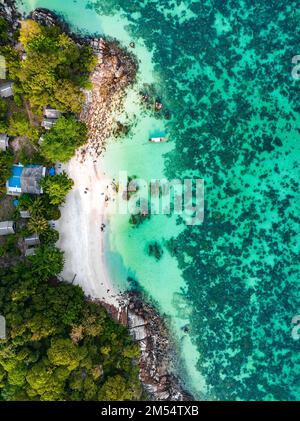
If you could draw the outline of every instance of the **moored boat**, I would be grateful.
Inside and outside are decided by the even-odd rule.
[[[149,139],[149,142],[157,143],[164,142],[168,141],[168,138],[166,137],[153,137]]]

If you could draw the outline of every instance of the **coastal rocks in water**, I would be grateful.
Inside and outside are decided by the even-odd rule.
[[[69,27],[60,15],[59,17],[48,9],[41,8],[37,8],[30,14],[30,18],[40,24],[40,25],[49,27],[56,26],[60,27],[64,32],[70,33],[70,31]]]
[[[192,401],[195,399],[185,391],[178,378],[173,374],[172,369],[176,363],[175,345],[172,342],[170,333],[165,322],[153,306],[146,302],[139,292],[132,291],[118,296],[119,307],[117,308],[102,301],[98,301],[101,305],[105,307],[113,319],[127,327],[132,338],[139,344],[141,352],[141,356],[139,361],[140,377],[143,387],[151,400],[158,401],[163,401],[167,400],[176,401]],[[132,277],[128,280],[134,288],[138,285]]]
[[[173,364],[174,352],[174,348],[170,338],[170,333],[165,323],[158,313],[153,307],[143,300],[140,294],[136,292],[130,292],[126,297],[127,304],[122,311],[126,313],[126,317],[123,316],[123,321],[127,319],[127,323],[130,333],[135,340],[139,342],[141,350],[140,367],[140,378],[144,388],[153,400],[160,401],[168,400],[175,401],[188,401],[194,399],[185,392],[178,379],[172,374],[171,369]]]
[[[157,261],[161,259],[163,254],[163,250],[161,246],[156,242],[149,244],[148,248],[148,252],[149,256],[154,256]]]
[[[129,223],[135,227],[137,228],[138,227],[147,220],[149,220],[151,216],[147,209],[145,208],[146,209],[141,209],[141,211],[140,212],[136,214],[132,214],[129,219]]]
[[[30,17],[41,25],[44,26],[60,26],[57,17],[47,9],[37,8],[39,9],[35,9],[31,14]]]
[[[153,85],[145,84],[144,83],[143,88],[143,89],[140,93],[141,102],[144,106],[146,110],[152,112],[150,111],[155,112],[155,117],[158,118],[164,118],[167,120],[171,119],[170,118],[170,113],[167,109],[163,112],[160,112],[165,108],[162,101],[157,95],[156,89]]]
[[[157,99],[155,102],[155,109],[156,111],[160,111],[163,107],[163,104]]]

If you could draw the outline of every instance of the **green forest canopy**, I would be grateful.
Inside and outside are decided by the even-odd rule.
[[[54,247],[43,246],[37,254],[15,268],[0,272],[0,312],[5,316],[7,324],[7,340],[0,340],[0,397],[5,400],[129,400],[140,399],[141,389],[138,378],[138,369],[134,362],[139,356],[139,348],[128,335],[125,328],[115,323],[108,315],[105,309],[94,303],[86,301],[81,287],[57,281],[55,275],[61,271],[63,264],[63,253]]]
[[[57,27],[43,27],[31,20],[26,20],[21,23],[20,40],[23,44],[28,57],[22,61],[19,69],[16,73],[16,77],[23,92],[33,108],[40,109],[46,106],[51,106],[63,112],[71,112],[76,113],[80,112],[84,101],[84,96],[82,89],[89,87],[89,76],[96,64],[96,59],[90,47],[85,45],[80,46],[71,38]]]

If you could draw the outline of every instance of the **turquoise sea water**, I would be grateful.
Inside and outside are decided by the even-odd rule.
[[[138,85],[129,95],[126,102],[127,117],[135,122],[130,135],[121,142],[112,142],[108,148],[105,161],[107,175],[117,176],[119,169],[144,178],[158,178],[166,174],[169,178],[196,177],[205,179],[205,219],[203,225],[188,227],[175,217],[154,216],[137,228],[130,227],[127,217],[113,217],[108,236],[110,247],[107,259],[114,282],[128,288],[127,278],[131,277],[168,318],[180,355],[176,370],[190,391],[199,399],[274,400],[299,400],[300,360],[300,342],[291,337],[292,317],[300,313],[299,270],[299,165],[300,81],[292,78],[292,56],[300,54],[298,40],[300,11],[297,2],[263,0],[257,4],[249,0],[240,1],[113,0],[89,1],[27,0],[20,7],[27,12],[36,7],[45,7],[59,12],[79,31],[89,33],[99,32],[117,38],[126,46],[133,40],[136,44],[135,52],[140,62]],[[142,109],[136,93],[144,83],[152,84],[171,113],[171,121],[159,119]],[[152,132],[167,130],[172,142],[158,145],[148,144],[147,139]],[[163,257],[158,261],[148,254],[149,243],[158,242],[163,251]],[[190,332],[184,333],[182,327],[187,325]]]

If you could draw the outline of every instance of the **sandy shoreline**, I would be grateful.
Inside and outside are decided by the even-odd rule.
[[[95,159],[87,158],[82,164],[78,158],[74,158],[62,167],[74,181],[74,187],[67,197],[65,203],[61,208],[61,218],[57,221],[56,228],[61,235],[57,246],[65,252],[65,266],[61,275],[64,280],[70,282],[74,279],[74,284],[80,285],[88,296],[94,299],[99,299],[118,307],[117,292],[109,278],[105,263],[105,232],[100,230],[103,223],[107,228],[108,220],[105,198],[107,194],[107,182],[104,174],[100,172],[102,158]]]

